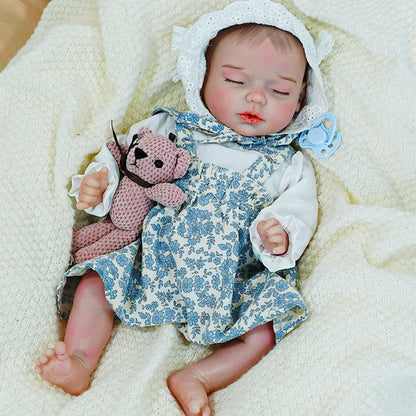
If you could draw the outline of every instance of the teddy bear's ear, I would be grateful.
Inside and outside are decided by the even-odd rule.
[[[138,139],[142,138],[144,135],[148,134],[152,134],[152,130],[146,127],[141,127],[138,131]]]
[[[190,156],[189,152],[184,149],[178,149],[177,154],[177,161],[174,173],[174,179],[176,179],[180,178],[185,175],[188,169],[190,162]]]

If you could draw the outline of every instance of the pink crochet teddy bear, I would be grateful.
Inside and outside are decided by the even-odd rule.
[[[156,202],[166,206],[174,207],[182,204],[184,200],[184,193],[176,184],[168,183],[185,175],[190,164],[190,155],[186,150],[177,148],[173,143],[175,137],[173,134],[169,135],[169,139],[164,136],[155,134],[148,128],[142,128],[133,137],[129,147],[119,144],[113,129],[114,141],[108,142],[107,146],[119,165],[122,177],[113,199],[108,219],[82,227],[74,229],[72,245],[72,251],[75,265],[103,254],[109,253],[125,246],[136,240],[142,229],[144,218]]]

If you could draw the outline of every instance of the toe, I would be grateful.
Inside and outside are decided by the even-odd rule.
[[[52,348],[47,348],[45,352],[44,357],[50,358],[49,359],[54,357],[55,353],[55,350]]]
[[[209,407],[206,401],[206,397],[197,397],[192,399],[188,402],[188,406],[189,413],[185,413],[188,415],[188,414],[194,416],[210,416],[211,412]]]
[[[192,415],[199,415],[201,410],[200,401],[198,400],[191,400],[188,405],[189,411],[190,411]]]
[[[66,344],[63,342],[58,342],[56,345],[55,349],[56,355],[59,360],[65,360],[69,358],[69,356],[67,352]]]
[[[207,405],[203,411],[202,409],[202,416],[210,416],[211,414],[210,408]]]
[[[39,356],[38,361],[40,365],[44,365],[48,363],[49,359],[49,358],[50,357],[45,355],[40,357]]]
[[[186,415],[187,416],[208,416],[211,414],[209,408],[207,394],[203,384],[196,378],[194,374],[187,369],[178,372],[169,377],[168,382],[168,387],[173,395],[182,407]]]

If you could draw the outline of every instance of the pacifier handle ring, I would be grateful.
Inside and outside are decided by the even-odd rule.
[[[312,127],[312,129],[317,128],[324,120],[328,119],[331,121],[332,127],[330,131],[331,132],[330,137],[330,138],[334,137],[336,129],[336,120],[334,114],[329,112],[320,116],[315,122]],[[323,128],[328,131],[324,125],[323,124]]]

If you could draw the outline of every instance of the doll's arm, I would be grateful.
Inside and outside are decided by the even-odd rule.
[[[313,235],[317,222],[318,207],[316,193],[316,184],[312,165],[301,152],[297,152],[292,158],[291,162],[282,175],[279,185],[279,195],[272,204],[261,211],[250,228],[250,236],[254,252],[267,268],[271,271],[275,271],[293,267],[304,251]],[[260,235],[262,221],[267,221],[272,219],[278,221],[289,237],[287,251],[283,254],[274,254],[270,252],[270,247],[265,236]]]

